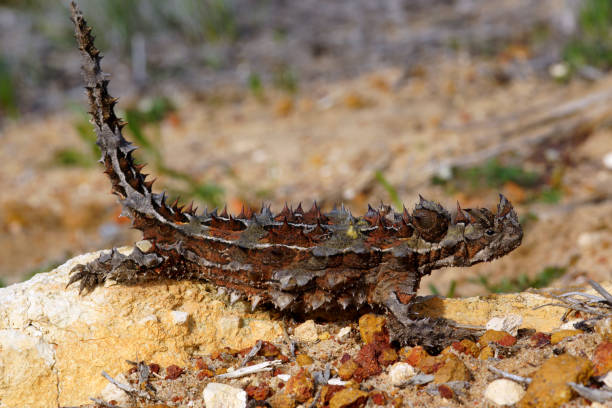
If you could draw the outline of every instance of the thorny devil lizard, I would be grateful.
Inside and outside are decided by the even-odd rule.
[[[108,78],[100,69],[100,51],[94,47],[92,31],[73,2],[72,15],[78,45],[82,55],[82,67],[92,120],[102,154],[101,161],[126,214],[132,219],[134,227],[142,231],[146,245],[137,245],[127,257],[114,250],[85,265],[78,265],[73,269],[69,284],[79,282],[81,291],[89,291],[108,280],[128,284],[159,280],[163,278],[205,280],[230,290],[232,302],[242,297],[250,299],[254,309],[259,303],[271,303],[284,312],[298,314],[321,313],[334,317],[346,311],[355,313],[366,308],[387,311],[391,335],[402,344],[419,343],[429,347],[438,347],[453,338],[464,336],[466,330],[442,319],[419,318],[410,312],[421,278],[435,269],[450,266],[467,266],[501,257],[521,245],[522,230],[512,206],[501,194],[496,215],[486,208],[462,210],[459,206],[452,216],[438,204],[421,198],[411,215],[405,208],[401,214],[384,205],[376,210],[370,207],[364,216],[355,217],[343,207],[324,214],[315,203],[309,211],[286,205],[280,213],[274,215],[266,205],[257,213],[245,209],[234,217],[225,210],[197,214],[191,205],[186,208],[166,203],[165,193],[157,194],[152,191],[153,180],[147,181],[141,165],[136,165],[131,153],[137,148],[122,136],[123,123],[113,111],[117,100],[108,94]]]

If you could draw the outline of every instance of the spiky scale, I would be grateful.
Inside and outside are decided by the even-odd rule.
[[[292,312],[327,311],[333,318],[339,310],[359,312],[364,306],[388,310],[407,333],[416,327],[429,335],[432,322],[411,320],[408,308],[423,276],[443,266],[465,266],[494,259],[511,251],[520,244],[522,233],[517,216],[508,200],[501,196],[496,216],[485,209],[458,210],[455,220],[439,204],[420,197],[412,215],[404,208],[401,214],[394,213],[391,207],[382,203],[379,210],[369,206],[365,215],[356,217],[343,205],[324,214],[316,203],[305,213],[300,202],[295,209],[288,203],[275,217],[269,205],[263,204],[259,214],[243,207],[238,217],[230,216],[225,207],[219,216],[216,210],[196,215],[191,203],[183,212],[177,200],[168,208],[165,194],[152,193],[153,180],[146,182],[141,166],[134,163],[131,154],[137,147],[124,139],[121,130],[126,124],[114,114],[116,101],[108,92],[108,80],[100,68],[100,54],[93,44],[93,36],[81,14],[73,3],[72,13],[77,41],[83,57],[83,71],[92,120],[102,154],[100,161],[125,212],[152,246],[147,255],[135,249],[128,257],[113,251],[88,264],[75,267],[69,283],[79,283],[81,291],[91,290],[110,277],[120,283],[134,283],[161,278],[206,280],[232,289],[231,302],[242,296],[250,298],[254,308],[260,303],[274,304],[278,309]]]

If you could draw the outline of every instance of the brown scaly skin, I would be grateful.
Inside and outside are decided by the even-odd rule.
[[[153,193],[151,184],[131,156],[136,147],[122,137],[121,129],[125,125],[114,113],[115,100],[107,92],[108,78],[100,69],[100,55],[93,43],[93,36],[81,13],[73,2],[72,13],[77,42],[83,58],[82,69],[93,123],[102,155],[100,160],[127,215],[151,245],[137,247],[127,257],[114,250],[85,265],[79,265],[73,269],[69,284],[79,282],[81,291],[89,292],[109,279],[120,283],[131,284],[168,278],[206,280],[231,290],[233,300],[246,296],[254,307],[261,302],[274,304],[278,309],[299,314],[317,312],[335,315],[341,311],[358,311],[367,307],[390,311],[392,335],[403,343],[419,342],[431,346],[439,345],[444,339],[463,335],[445,321],[413,320],[409,311],[422,277],[435,269],[448,266],[468,266],[503,256],[521,244],[522,230],[511,204],[501,195],[496,215],[484,208],[463,210],[458,206],[453,216],[438,204],[421,198],[411,215],[405,208],[401,214],[384,205],[376,210],[370,207],[364,216],[354,217],[344,206],[323,214],[315,203],[309,211],[287,205],[279,214],[273,214],[267,206],[257,213],[243,211],[236,216],[216,211],[199,214],[190,206],[186,208],[166,203],[164,194]]]

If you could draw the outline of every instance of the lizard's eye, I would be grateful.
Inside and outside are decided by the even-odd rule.
[[[493,236],[495,233],[495,231],[491,229],[487,229],[489,230],[486,230],[486,234],[489,236]]]

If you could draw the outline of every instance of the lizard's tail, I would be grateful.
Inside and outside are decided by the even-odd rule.
[[[166,223],[187,222],[188,218],[176,204],[170,205],[165,204],[165,194],[153,194],[152,187],[154,180],[146,181],[147,175],[141,172],[143,165],[136,165],[132,157],[132,153],[137,147],[125,139],[122,135],[122,128],[127,124],[115,115],[114,109],[117,99],[112,97],[108,91],[108,75],[102,72],[100,65],[100,52],[95,46],[91,28],[87,24],[76,4],[72,1],[71,6],[72,20],[75,26],[75,35],[82,57],[82,71],[89,103],[90,113],[97,137],[97,143],[103,153],[100,161],[105,167],[105,172],[110,178],[112,185],[112,192],[117,195],[124,209],[124,213],[132,219],[136,228],[143,229],[141,221],[150,220]]]

